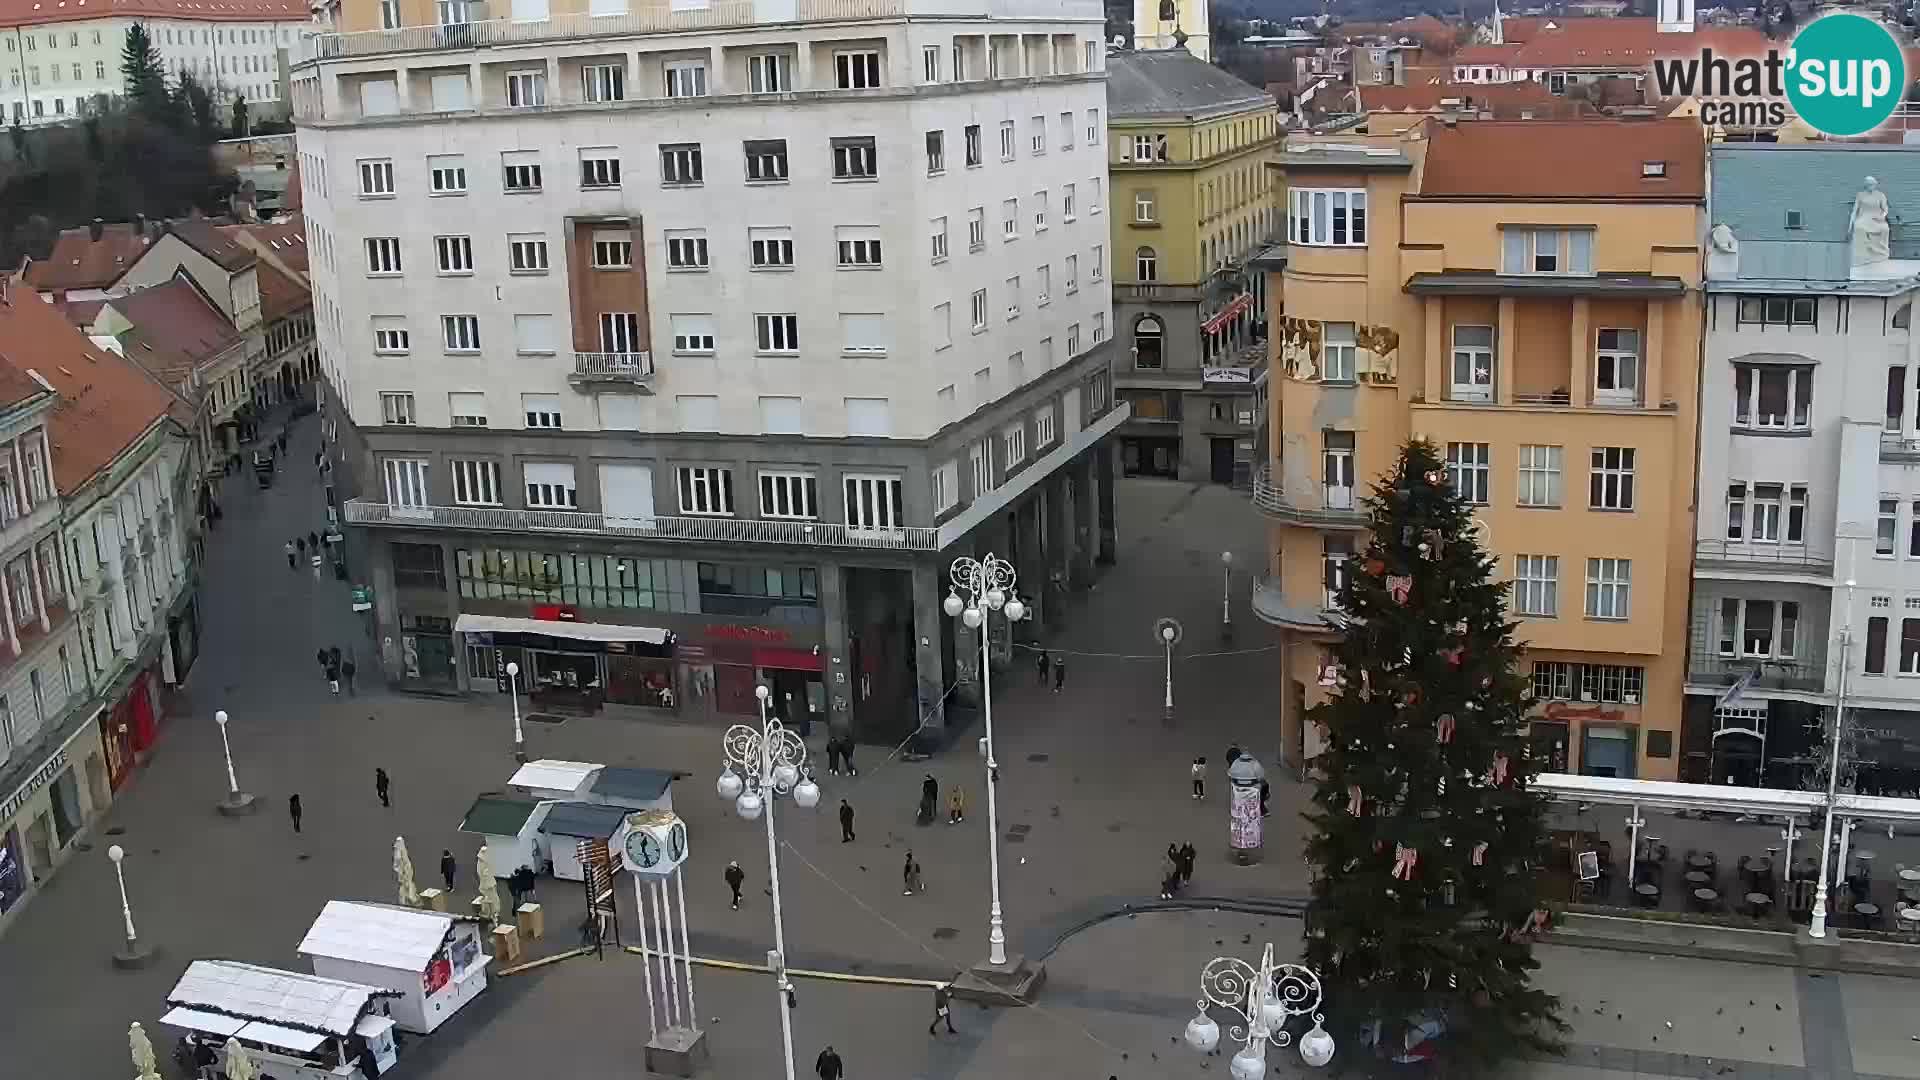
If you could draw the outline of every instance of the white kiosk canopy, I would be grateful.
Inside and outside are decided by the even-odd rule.
[[[171,1011],[162,1018],[162,1023],[305,1052],[320,1046],[326,1039],[350,1034],[376,998],[398,996],[383,988],[235,962],[202,960],[192,962],[165,1000]]]

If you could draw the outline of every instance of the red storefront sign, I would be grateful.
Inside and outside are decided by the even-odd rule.
[[[729,641],[783,643],[792,641],[791,632],[779,628],[744,624],[723,624],[705,627],[704,635],[710,639]]]
[[[823,658],[811,649],[795,648],[761,647],[753,649],[753,662],[756,667],[763,668],[817,672],[824,671]]]
[[[577,621],[577,610],[571,605],[549,604],[535,604],[532,608],[532,618],[539,621]]]
[[[1568,702],[1554,701],[1547,704],[1541,714],[1547,720],[1559,721],[1583,720],[1607,723],[1621,723],[1627,720],[1627,713],[1621,709],[1606,709],[1596,704],[1590,705],[1575,705]]]
[[[1217,332],[1236,316],[1252,307],[1254,298],[1251,293],[1242,293],[1229,303],[1202,325],[1203,332],[1210,334]]]

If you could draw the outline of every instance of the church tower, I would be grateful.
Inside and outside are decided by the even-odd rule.
[[[1658,0],[1658,13],[1657,30],[1662,33],[1691,33],[1695,31],[1695,0]]]
[[[1174,48],[1179,43],[1175,33],[1185,34],[1185,47],[1199,59],[1211,61],[1208,1],[1204,0],[1134,0],[1134,47],[1141,50]]]

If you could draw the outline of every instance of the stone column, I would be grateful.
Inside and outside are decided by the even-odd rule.
[[[4,567],[0,567],[0,614],[4,614],[6,639],[10,651],[17,658],[21,653],[21,647],[17,633],[10,575],[6,573]]]
[[[1043,543],[1045,491],[1043,486],[1029,495],[1016,511],[1019,531],[1018,545],[1019,555],[1016,565],[1018,578],[1017,590],[1022,599],[1032,605],[1037,605],[1044,592],[1045,577],[1047,561]],[[1039,614],[1035,606],[1034,616]]]
[[[1094,447],[1096,473],[1098,480],[1097,508],[1099,524],[1097,562],[1103,565],[1114,565],[1117,555],[1117,520],[1115,512],[1115,480],[1116,472],[1114,456],[1117,451],[1117,442],[1110,439]]]
[[[1576,409],[1589,406],[1592,387],[1592,333],[1590,329],[1591,309],[1590,298],[1583,296],[1574,299],[1572,310],[1569,347],[1569,404]],[[1648,305],[1651,310],[1659,305]]]
[[[828,731],[837,736],[850,736],[853,724],[853,700],[859,676],[849,663],[848,632],[849,616],[843,569],[838,563],[822,562],[817,569],[820,608],[823,616],[823,639],[826,653],[824,669],[828,706]]]
[[[1095,486],[1097,482],[1095,466],[1090,454],[1083,454],[1071,465],[1074,491],[1075,546],[1071,570],[1071,582],[1076,589],[1091,586],[1099,536]]]
[[[44,585],[38,547],[29,547],[28,555],[30,572],[32,579],[32,592],[37,612],[39,626],[42,633],[50,633],[50,620],[47,609]]]
[[[1512,405],[1514,401],[1514,375],[1516,339],[1516,317],[1517,305],[1514,297],[1504,296],[1498,301],[1498,324],[1495,343],[1494,400],[1503,405]]]
[[[945,555],[936,555],[933,562],[918,562],[910,569],[917,683],[915,692],[918,712],[932,726],[946,726],[946,709],[937,706],[944,694],[946,675],[942,650],[942,632],[947,619],[941,606],[946,594]]]
[[[1045,580],[1039,584],[1046,594],[1041,610],[1048,629],[1057,629],[1064,624],[1065,610],[1064,602],[1071,579],[1071,569],[1075,530],[1073,501],[1069,495],[1067,478],[1071,469],[1070,463],[1048,478],[1044,486],[1047,521],[1046,525]]]
[[[403,672],[400,621],[391,556],[387,543],[370,535],[366,545],[367,575],[373,591],[374,608],[371,613],[372,631],[381,664],[389,683],[398,683]],[[460,608],[457,593],[456,567],[448,561],[442,564],[446,567],[447,588],[453,600],[452,611],[459,612]],[[464,637],[456,634],[461,638],[459,657],[463,662],[457,666],[461,674],[460,684],[465,688]]]

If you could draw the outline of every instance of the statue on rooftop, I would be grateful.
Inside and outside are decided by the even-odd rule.
[[[1857,266],[1888,260],[1890,231],[1888,200],[1873,176],[1867,176],[1863,188],[1856,196],[1849,219],[1848,237],[1851,242],[1851,264]]]

